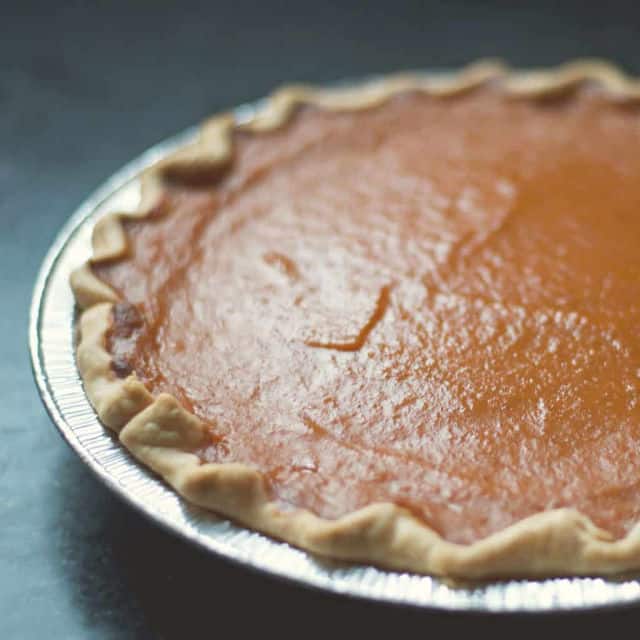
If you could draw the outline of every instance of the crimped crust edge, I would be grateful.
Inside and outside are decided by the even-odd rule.
[[[211,119],[202,126],[198,140],[157,163],[142,175],[143,195],[140,207],[134,212],[111,214],[101,219],[93,228],[93,258],[73,272],[70,281],[78,305],[82,310],[77,360],[85,390],[102,423],[119,434],[120,441],[140,461],[154,471],[188,501],[231,518],[247,526],[317,554],[352,561],[370,563],[391,569],[466,579],[479,579],[520,576],[539,577],[558,575],[607,575],[640,568],[640,522],[622,539],[616,540],[575,509],[556,509],[535,514],[468,546],[448,542],[408,511],[392,503],[374,503],[335,520],[323,519],[304,509],[288,510],[270,500],[264,478],[257,470],[240,463],[213,464],[202,462],[197,452],[207,439],[205,425],[167,393],[153,397],[134,374],[122,380],[115,375],[105,346],[111,311],[119,295],[93,274],[90,263],[124,256],[128,245],[122,221],[126,217],[144,218],[161,191],[163,179],[172,172],[185,173],[219,169],[231,158],[233,130],[266,131],[282,126],[300,104],[310,103],[329,109],[362,109],[378,105],[401,91],[416,90],[447,98],[494,80],[514,99],[537,99],[571,90],[587,80],[598,83],[617,101],[640,100],[640,83],[609,64],[596,60],[583,60],[548,70],[510,71],[498,62],[480,62],[453,74],[426,76],[418,74],[394,75],[353,88],[330,90],[293,86],[276,91],[250,121],[239,125],[229,113]]]

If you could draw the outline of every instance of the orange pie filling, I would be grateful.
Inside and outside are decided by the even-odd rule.
[[[205,461],[247,463],[263,472],[273,500],[333,519],[376,501],[403,505],[449,541],[471,543],[542,510],[573,506],[618,538],[640,520],[640,107],[613,103],[602,91],[588,87],[554,100],[516,100],[489,86],[450,99],[406,92],[377,107],[351,112],[331,112],[307,105],[274,132],[235,132],[233,161],[215,183],[193,186],[174,180],[150,216],[125,222],[131,249],[123,259],[93,264],[94,273],[121,294],[106,341],[118,376],[134,372],[152,393],[169,392],[210,427],[210,445],[199,453]]]

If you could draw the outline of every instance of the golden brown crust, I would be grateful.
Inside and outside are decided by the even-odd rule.
[[[463,578],[609,574],[640,568],[640,523],[623,539],[615,541],[574,509],[560,509],[539,513],[469,546],[450,543],[404,509],[390,503],[375,503],[336,520],[325,520],[305,510],[286,510],[270,500],[261,473],[243,464],[205,464],[197,454],[207,438],[204,424],[166,393],[154,398],[134,375],[120,380],[111,369],[111,358],[105,347],[105,335],[116,293],[92,273],[89,262],[71,275],[71,287],[82,310],[77,361],[87,394],[103,423],[120,434],[120,440],[137,459],[149,466],[190,502],[233,518],[247,526],[321,555],[371,563],[389,568]],[[313,103],[329,109],[361,109],[377,105],[400,91],[417,90],[444,97],[452,96],[492,80],[499,81],[504,91],[516,98],[535,99],[568,91],[586,81],[597,82],[616,100],[640,100],[640,83],[602,61],[578,61],[552,70],[511,72],[495,61],[475,64],[458,73],[435,76],[396,75],[349,89],[322,90],[306,87],[288,87],[274,93],[251,121],[239,125],[230,114],[213,118],[203,125],[198,140],[155,165],[143,175],[143,197],[138,211],[107,216],[96,224],[93,235],[93,261],[117,258],[127,251],[127,240],[121,221],[124,216],[144,217],[160,192],[164,181],[176,177],[197,179],[219,171],[231,159],[233,130],[242,129],[258,132],[274,129],[286,121],[300,103]]]

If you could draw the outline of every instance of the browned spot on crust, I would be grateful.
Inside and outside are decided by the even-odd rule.
[[[114,305],[112,312],[112,322],[107,334],[107,347],[112,355],[112,368],[118,377],[123,378],[131,374],[134,369],[134,358],[137,341],[144,327],[144,320],[138,309],[133,305],[127,302],[119,302]]]

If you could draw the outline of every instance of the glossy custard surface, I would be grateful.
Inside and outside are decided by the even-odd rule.
[[[618,538],[640,518],[640,108],[611,102],[600,90],[586,88],[559,100],[515,100],[490,87],[446,100],[408,92],[375,109],[337,113],[306,107],[281,128],[268,133],[237,133],[233,161],[223,177],[207,188],[172,185],[152,216],[125,224],[131,248],[126,258],[94,265],[95,273],[122,294],[107,341],[119,376],[134,371],[154,393],[170,392],[211,427],[211,446],[201,453],[207,461],[242,461],[263,471],[274,500],[333,519],[373,502],[391,501],[406,507],[449,540],[468,544],[538,511],[565,506],[576,507]]]

